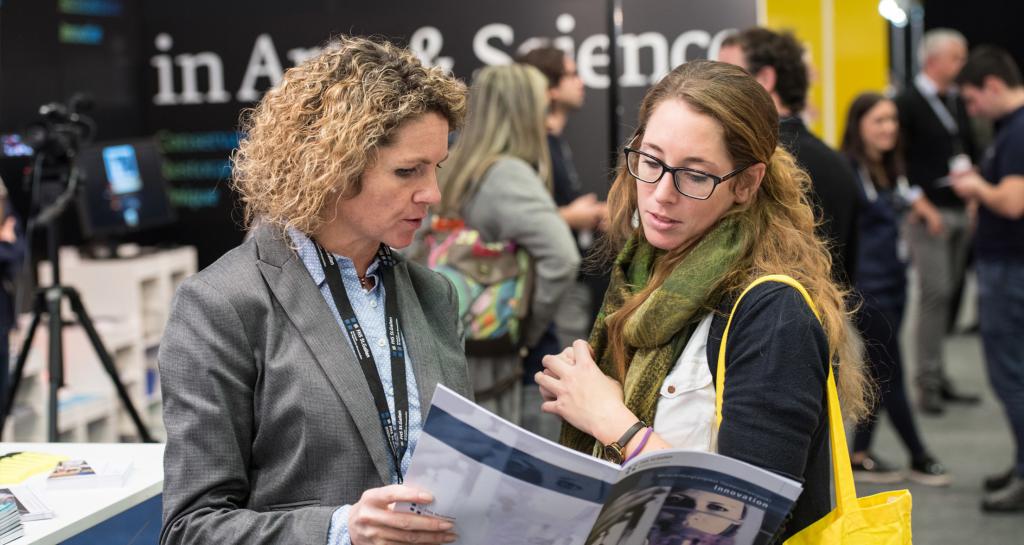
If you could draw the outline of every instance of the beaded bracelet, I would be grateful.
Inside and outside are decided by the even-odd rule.
[[[638,455],[642,451],[646,444],[653,431],[653,427],[648,427],[636,449],[624,460],[622,464],[624,465]]]

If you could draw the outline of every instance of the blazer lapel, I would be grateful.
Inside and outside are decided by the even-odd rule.
[[[408,273],[407,263],[403,260],[397,262],[395,266],[396,287],[400,303],[400,317],[403,334],[413,365],[419,393],[422,417],[425,421],[436,385],[441,379],[441,368],[426,319]]]
[[[379,418],[363,372],[340,328],[305,266],[288,245],[287,236],[266,226],[257,230],[260,259],[257,265],[273,293],[315,357],[317,363],[348,410],[353,420],[383,483],[390,484],[391,458],[386,446]]]

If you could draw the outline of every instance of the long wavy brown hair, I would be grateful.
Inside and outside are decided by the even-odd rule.
[[[287,71],[280,85],[267,92],[257,106],[242,113],[242,129],[246,134],[233,156],[233,186],[244,204],[246,225],[251,227],[257,221],[314,233],[323,224],[322,212],[337,200],[355,197],[361,190],[361,175],[372,163],[379,148],[388,145],[395,132],[408,120],[433,111],[445,117],[453,130],[463,122],[467,102],[465,85],[437,68],[425,68],[412,52],[389,43],[360,37],[340,37],[327,44],[320,54]]]
[[[808,196],[811,181],[788,152],[778,146],[779,117],[769,94],[747,72],[733,65],[711,61],[694,61],[679,66],[648,91],[640,107],[639,125],[630,141],[640,143],[653,110],[664,100],[682,100],[696,111],[713,119],[722,127],[725,147],[734,165],[764,163],[767,168],[758,190],[747,203],[735,205],[724,217],[736,217],[749,243],[733,268],[721,278],[714,292],[738,295],[751,281],[765,274],[787,274],[803,284],[817,305],[828,342],[831,361],[838,362],[837,383],[844,415],[855,419],[865,415],[870,395],[859,343],[848,326],[849,318],[844,301],[846,292],[832,282],[830,256],[825,245],[814,233],[816,222]],[[611,218],[609,231],[603,242],[606,257],[619,253],[631,236],[643,237],[642,226],[634,224],[634,214],[638,208],[636,182],[625,167],[624,156],[620,154],[616,177],[608,197]],[[660,286],[686,255],[686,248],[663,253],[656,261],[650,282],[644,289],[627,300],[619,311],[607,318],[609,344],[617,369],[624,371],[628,356],[622,330],[630,315]],[[754,175],[745,170],[734,182],[747,185],[755,183]]]

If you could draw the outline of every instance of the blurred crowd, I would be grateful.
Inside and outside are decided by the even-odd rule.
[[[947,376],[944,339],[954,333],[969,271],[978,279],[979,324],[991,385],[1005,408],[1017,449],[1014,466],[986,478],[983,510],[1024,512],[1024,350],[1018,337],[1024,305],[1020,287],[1024,258],[1024,152],[1022,85],[1019,69],[1009,54],[992,46],[977,46],[969,56],[969,44],[958,31],[937,28],[925,34],[917,50],[920,72],[899,92],[867,89],[850,103],[840,150],[833,150],[809,130],[804,117],[810,80],[804,48],[791,34],[753,27],[724,40],[717,60],[741,66],[769,92],[779,113],[781,143],[810,176],[809,194],[818,215],[817,234],[830,249],[834,282],[847,289],[851,323],[863,341],[866,367],[875,387],[873,410],[855,427],[851,459],[858,480],[892,484],[905,478],[940,487],[951,483],[949,471],[927,447],[915,421],[916,413],[935,416],[980,402],[979,394],[961,391]],[[516,59],[515,66],[485,68],[478,73],[471,88],[470,116],[441,179],[443,202],[438,215],[461,218],[490,241],[514,240],[530,255],[533,265],[532,299],[520,350],[469,358],[478,399],[507,419],[557,441],[561,420],[540,410],[541,398],[532,377],[542,369],[541,358],[590,335],[599,302],[580,272],[607,269],[607,257],[591,250],[609,221],[605,204],[580,181],[563,131],[585,96],[572,58],[555,47],[539,47]],[[887,413],[908,454],[907,467],[878,457],[870,448],[880,413]],[[915,376],[907,380],[899,334],[907,311],[909,266],[921,304],[909,326],[913,347]]]

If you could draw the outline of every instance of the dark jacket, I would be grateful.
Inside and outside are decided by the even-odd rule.
[[[25,234],[20,221],[17,217],[12,207],[8,204],[3,204],[5,211],[2,217],[14,217],[16,221],[16,242],[0,242],[0,333],[5,334],[14,326],[16,313],[14,308],[16,291],[15,282],[24,260],[26,252]],[[5,365],[1,368],[6,369]]]
[[[927,198],[936,206],[944,208],[963,209],[964,203],[949,186],[936,187],[936,182],[949,174],[949,158],[962,152],[976,160],[978,155],[965,106],[959,96],[950,99],[951,113],[959,128],[959,135],[951,135],[917,87],[912,84],[895,99],[898,110],[909,184],[921,186]]]
[[[866,172],[862,172],[856,160],[849,158],[851,166],[857,176],[860,202],[859,229],[859,253],[857,258],[856,291],[869,304],[889,310],[898,310],[901,314],[906,300],[906,264],[899,251],[900,229],[904,213],[909,207],[895,188],[877,187]],[[873,188],[873,194],[869,195],[869,188]]]
[[[856,180],[847,163],[840,155],[811,133],[798,117],[785,117],[780,120],[780,144],[794,155],[799,165],[807,171],[811,179],[813,190],[811,196],[820,224],[815,233],[828,244],[833,263],[833,278],[844,285],[852,284],[855,278],[857,247],[857,211],[858,193]]]
[[[826,404],[826,385],[828,366],[828,343],[822,327],[799,293],[794,289],[781,283],[766,283],[756,287],[744,297],[733,321],[727,346],[725,392],[722,412],[723,421],[718,433],[718,452],[772,471],[803,483],[804,489],[782,531],[780,542],[831,512],[831,469]],[[721,340],[734,299],[729,298],[720,307],[711,324],[707,348],[710,371],[715,376]]]

